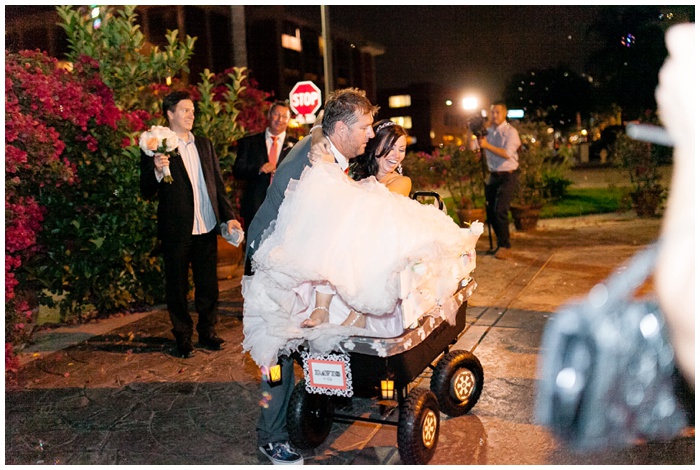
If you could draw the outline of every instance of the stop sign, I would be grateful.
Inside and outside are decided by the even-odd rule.
[[[311,81],[302,81],[296,83],[290,92],[290,107],[293,113],[304,118],[304,122],[312,122],[315,118],[315,113],[321,108],[321,90]]]

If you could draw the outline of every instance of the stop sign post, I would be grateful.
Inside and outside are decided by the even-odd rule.
[[[295,115],[297,120],[301,123],[313,123],[315,120],[315,115],[321,106],[321,90],[311,81],[302,81],[296,83],[290,92],[290,108]]]

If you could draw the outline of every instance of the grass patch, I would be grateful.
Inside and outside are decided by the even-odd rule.
[[[626,208],[625,200],[628,193],[628,189],[616,187],[609,187],[607,188],[572,188],[567,191],[566,195],[559,200],[550,202],[543,207],[541,217],[546,218],[573,217],[593,214],[612,213]]]
[[[631,207],[628,198],[629,188],[611,186],[606,188],[569,188],[564,196],[559,200],[548,202],[542,209],[541,218],[551,218],[574,217],[595,214],[613,213],[622,210],[626,210]],[[446,207],[448,215],[452,217],[459,224],[454,203],[451,197],[446,197],[443,201]],[[420,201],[426,203],[433,203],[430,199]]]

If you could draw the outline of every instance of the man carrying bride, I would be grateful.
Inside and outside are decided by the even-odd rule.
[[[349,166],[350,160],[363,153],[368,140],[374,136],[372,124],[378,108],[367,99],[364,92],[357,89],[343,89],[335,92],[329,97],[324,108],[323,131],[329,141],[337,166],[344,172]],[[265,380],[261,381],[262,394],[266,399],[257,425],[258,443],[259,449],[275,464],[303,463],[303,457],[290,446],[286,423],[286,415],[289,399],[295,385],[294,378],[293,360],[287,355],[279,355],[279,361],[282,371],[282,384],[273,387]],[[298,180],[304,169],[311,165],[308,155],[311,145],[311,138],[307,137],[297,144],[278,168],[262,205],[249,226],[247,235],[249,240],[246,256],[253,259],[253,272],[257,268],[254,256],[273,228],[290,181]],[[251,342],[266,341],[266,328],[260,328],[258,317],[244,315],[244,347],[248,349]],[[248,303],[248,293],[243,292]]]
[[[328,354],[349,336],[396,337],[425,313],[438,306],[437,314],[453,325],[458,305],[452,299],[457,284],[468,277],[475,266],[475,244],[484,227],[480,223],[463,230],[441,211],[407,197],[410,181],[395,171],[405,154],[405,130],[388,122],[371,125],[377,110],[358,89],[347,89],[333,93],[326,103],[322,124],[322,137],[330,148],[330,154],[321,158],[311,147],[313,139],[309,136],[297,144],[278,169],[263,204],[249,227],[247,256],[252,260],[253,275],[243,277],[244,315],[244,348],[262,370],[280,364],[282,384],[272,386],[264,379],[262,383],[263,405],[257,428],[259,449],[275,463],[300,463],[303,458],[289,446],[286,425],[286,410],[294,384],[293,360],[289,357],[304,342],[312,354]],[[374,168],[356,182],[345,174],[349,164],[366,149]],[[319,302],[324,294],[327,303]]]

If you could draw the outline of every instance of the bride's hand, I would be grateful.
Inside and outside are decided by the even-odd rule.
[[[330,148],[330,144],[324,139],[324,140],[312,146],[309,152],[309,160],[313,162],[321,160],[331,163],[335,162],[335,159],[332,153]]]

